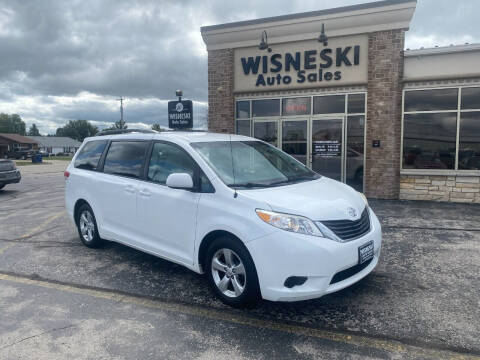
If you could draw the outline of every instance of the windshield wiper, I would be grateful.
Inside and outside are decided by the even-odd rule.
[[[233,188],[242,187],[248,188],[259,187],[268,187],[272,186],[272,184],[256,183],[250,182],[246,182],[248,183],[243,183],[229,184],[230,187],[235,187]]]

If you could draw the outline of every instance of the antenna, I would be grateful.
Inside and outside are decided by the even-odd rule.
[[[233,181],[234,193],[234,198],[237,198],[238,194],[237,193],[236,187],[235,174],[234,162],[233,153],[233,149],[232,145],[231,134],[229,135],[230,141],[230,150],[231,154],[232,168]]]

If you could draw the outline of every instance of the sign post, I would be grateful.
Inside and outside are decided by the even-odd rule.
[[[176,94],[178,97],[178,101],[168,101],[168,116],[169,128],[174,129],[189,129],[193,128],[193,104],[191,100],[182,100],[182,96],[183,94],[181,90],[177,90]]]

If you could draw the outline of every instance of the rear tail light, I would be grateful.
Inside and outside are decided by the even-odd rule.
[[[69,178],[70,174],[70,172],[69,171],[65,171],[64,174],[64,176],[65,180]]]

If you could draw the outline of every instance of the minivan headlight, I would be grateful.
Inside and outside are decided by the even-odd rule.
[[[292,232],[315,236],[324,237],[323,233],[319,229],[311,220],[305,217],[294,215],[279,213],[265,210],[257,209],[256,212],[259,218],[265,222],[271,225],[280,229]]]

